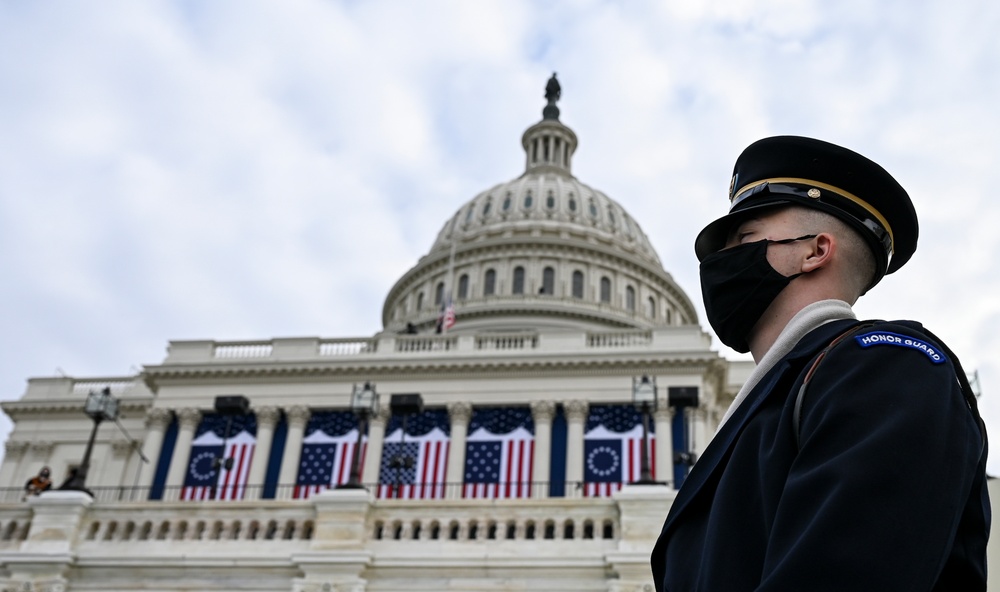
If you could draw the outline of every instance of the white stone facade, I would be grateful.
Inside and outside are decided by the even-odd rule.
[[[383,308],[384,331],[372,337],[334,339],[307,337],[238,342],[172,341],[164,361],[126,378],[31,378],[22,399],[1,406],[14,422],[0,477],[0,592],[243,590],[311,592],[504,590],[645,592],[652,589],[648,555],[674,495],[675,439],[697,457],[749,370],[749,364],[728,362],[714,352],[690,301],[665,270],[639,226],[617,202],[578,181],[569,171],[577,136],[556,119],[545,119],[525,132],[526,174],[476,196],[447,221],[431,250],[391,288]],[[294,495],[310,419],[321,410],[348,410],[353,386],[371,381],[385,401],[391,393],[421,393],[425,407],[446,413],[449,444],[442,495],[433,499],[398,499],[376,496],[391,418],[384,410],[369,422],[360,479],[367,489],[330,489],[301,500]],[[600,405],[631,406],[633,380],[642,375],[655,381],[659,406],[648,419],[656,438],[648,451],[658,485],[628,485],[610,495],[585,494],[585,433],[589,411]],[[530,412],[532,480],[524,497],[473,500],[462,495],[470,421],[478,409],[509,405]],[[217,395],[247,396],[255,424],[254,446],[238,500],[184,501],[193,445]],[[134,442],[108,421],[98,428],[87,484],[94,497],[78,491],[53,491],[23,500],[23,484],[43,466],[50,466],[57,486],[80,461],[93,425],[81,410],[86,393],[108,387],[121,401],[122,425]],[[449,332],[433,333],[443,304],[438,290],[453,293],[458,322]],[[668,405],[671,388],[696,389],[699,406],[680,411]]]

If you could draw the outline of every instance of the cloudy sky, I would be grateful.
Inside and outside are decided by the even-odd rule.
[[[733,161],[745,145],[763,136],[787,133],[820,137],[856,149],[883,164],[910,192],[921,220],[921,243],[911,264],[886,280],[856,308],[863,318],[918,318],[946,340],[981,377],[983,410],[1000,442],[1000,203],[993,186],[1000,155],[1000,45],[995,40],[1000,14],[998,2],[865,1],[575,2],[484,1],[36,2],[0,1],[0,399],[18,399],[29,376],[121,376],[163,359],[169,339],[264,339],[276,336],[367,336],[381,330],[381,302],[393,283],[428,250],[442,223],[477,192],[522,173],[521,132],[540,118],[545,80],[556,70],[563,86],[562,119],[580,135],[573,173],[614,198],[640,222],[668,270],[701,308],[692,242],[700,226],[724,212]]]

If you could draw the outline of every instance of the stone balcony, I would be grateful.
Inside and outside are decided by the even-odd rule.
[[[175,575],[180,590],[186,577],[209,577],[222,587],[205,589],[242,589],[235,585],[260,569],[274,583],[261,589],[308,590],[364,590],[366,583],[380,589],[394,589],[415,581],[414,589],[455,589],[466,578],[492,578],[535,582],[524,589],[640,589],[649,583],[648,555],[675,492],[664,486],[627,486],[610,498],[574,498],[491,500],[376,500],[365,490],[328,490],[308,500],[288,501],[267,500],[212,502],[100,502],[80,492],[54,491],[20,502],[0,504],[0,563],[10,576],[8,586],[60,581],[72,588],[91,589],[106,566],[115,565],[155,579],[159,569]],[[161,582],[154,589],[176,589]],[[548,580],[562,584],[548,588]]]

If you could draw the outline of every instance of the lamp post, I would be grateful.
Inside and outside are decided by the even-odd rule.
[[[657,409],[657,400],[655,379],[651,380],[647,375],[643,375],[640,380],[633,376],[633,404],[642,412],[643,439],[640,460],[640,479],[633,484],[656,484],[652,477],[648,451],[649,445],[648,438],[650,414]]]
[[[348,482],[338,485],[337,489],[359,489],[363,488],[361,481],[360,452],[362,444],[362,438],[367,429],[369,418],[378,413],[379,407],[379,396],[371,382],[365,382],[363,386],[354,385],[351,398],[351,408],[358,418],[358,435],[352,456],[350,476]]]
[[[84,408],[84,413],[92,419],[93,427],[80,465],[61,489],[82,491],[91,494],[84,485],[89,470],[90,460],[99,425],[105,420],[116,420],[119,413],[119,401],[111,395],[110,387],[105,387],[99,394],[93,391],[89,392]]]

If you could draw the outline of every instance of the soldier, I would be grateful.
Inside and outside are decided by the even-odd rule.
[[[985,476],[986,434],[960,362],[941,341],[915,321],[857,321],[850,306],[889,273],[898,270],[915,252],[918,233],[917,216],[907,193],[881,166],[850,150],[814,139],[787,136],[762,139],[748,147],[737,160],[730,190],[731,212],[708,225],[695,240],[707,318],[722,342],[740,352],[750,352],[758,364],[725,415],[717,433],[677,493],[651,557],[657,591],[851,591],[986,590],[986,552],[990,515]]]

